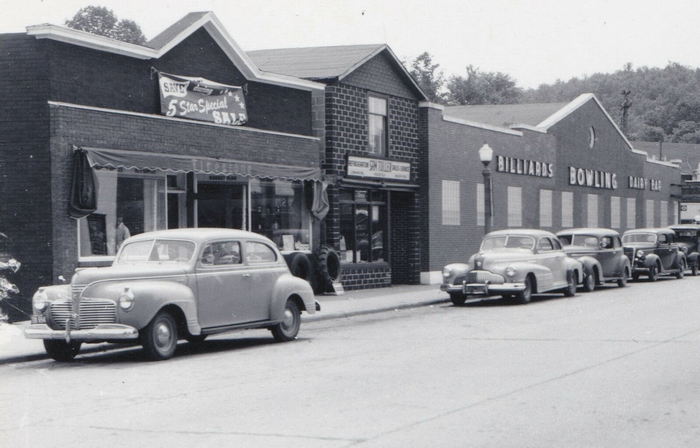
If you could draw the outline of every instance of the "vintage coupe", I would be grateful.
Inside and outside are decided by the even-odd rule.
[[[686,255],[687,268],[691,271],[692,275],[696,276],[700,270],[700,225],[690,224],[678,224],[670,227],[675,232],[675,242]]]
[[[528,303],[534,293],[561,291],[567,296],[575,295],[577,286],[583,279],[583,267],[580,262],[566,255],[560,242],[554,234],[546,231],[530,229],[511,229],[492,232],[486,235],[481,244],[480,251],[469,258],[468,263],[453,263],[444,267],[441,290],[448,292],[454,305],[462,305],[467,297],[500,295],[505,298],[515,298],[520,303]]]
[[[678,245],[673,243],[675,235],[674,231],[669,228],[645,228],[641,229],[629,230],[623,234],[622,241],[625,253],[632,265],[632,277],[635,281],[643,274],[651,281],[656,281],[659,275],[667,274],[674,275],[678,278],[683,278],[687,264],[685,255]]]
[[[564,246],[564,250],[569,256],[578,259],[584,266],[584,275],[583,290],[588,291],[593,291],[597,285],[601,285],[607,282],[616,282],[620,287],[624,287],[631,275],[631,263],[624,253],[619,233],[611,229],[597,228],[577,228],[558,232],[557,236]]]
[[[300,328],[300,312],[305,311],[311,314],[320,309],[308,282],[291,275],[286,263],[273,242],[260,235],[239,230],[198,228],[160,231],[141,234],[127,239],[121,247],[111,267],[85,269],[76,272],[70,284],[42,287],[34,294],[32,323],[24,332],[28,338],[43,339],[46,352],[57,361],[70,361],[78,353],[81,343],[139,341],[150,359],[161,360],[173,356],[179,338],[199,343],[208,335],[242,328],[269,328],[277,341],[295,340]]]

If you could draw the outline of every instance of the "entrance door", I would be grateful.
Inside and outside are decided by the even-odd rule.
[[[221,184],[199,183],[197,187],[198,191],[197,196],[197,222],[198,227],[212,227],[245,229],[245,185],[235,184]]]

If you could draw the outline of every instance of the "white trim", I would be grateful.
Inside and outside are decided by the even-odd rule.
[[[341,81],[361,66],[376,56],[384,50],[388,51],[390,55],[401,68],[405,76],[425,100],[427,97],[420,87],[413,78],[400,60],[387,44],[381,44],[377,49],[357,62],[340,75],[338,77],[338,81]]]
[[[422,101],[420,102],[419,103],[419,107],[424,108],[430,108],[443,111],[445,110],[445,106],[444,106],[440,104],[427,101]]]
[[[251,132],[305,139],[315,141],[320,141],[320,137],[306,136],[297,134],[293,134],[275,131],[264,130],[256,128],[241,126],[232,126],[174,117],[169,117],[155,114],[151,114],[98,107],[52,101],[46,101],[51,106],[73,108],[78,109],[132,116],[178,122],[199,125],[216,127]]]
[[[420,273],[420,284],[428,285],[441,284],[442,282],[442,271],[424,271]]]
[[[506,128],[491,125],[482,123],[474,122],[458,118],[442,115],[443,121],[459,124],[502,133],[519,136],[525,135],[522,132]]]
[[[681,169],[678,165],[668,161],[664,161],[656,159],[647,158],[647,162],[661,165],[678,169]]]
[[[213,12],[208,12],[160,48],[156,49],[140,45],[128,43],[78,30],[50,24],[35,25],[26,27],[27,35],[33,36],[38,39],[49,39],[106,52],[132,57],[143,60],[158,59],[188,37],[202,26],[206,30],[234,64],[248,80],[307,90],[325,90],[324,84],[288,76],[261,72],[249,57],[231,37]]]
[[[510,126],[511,129],[522,129],[534,132],[545,134],[549,133],[548,132],[536,126],[529,125],[527,124],[517,123]]]

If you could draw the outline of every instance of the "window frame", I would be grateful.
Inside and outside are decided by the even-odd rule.
[[[345,257],[341,257],[341,263],[363,264],[366,263],[388,263],[390,259],[390,206],[389,191],[357,188],[341,189],[341,191],[351,192],[351,199],[341,198],[339,193],[339,206],[346,205],[350,205],[352,209],[353,223],[353,239],[355,246],[352,250],[352,261],[347,261]],[[384,248],[384,253],[383,260],[373,260],[370,247],[370,260],[366,262],[357,261],[357,230],[356,219],[358,206],[365,206],[369,209],[368,222],[368,233],[370,236],[370,246],[371,246],[371,235],[373,234],[372,219],[372,206],[385,206],[385,216],[386,222],[381,230],[385,232],[383,239]],[[359,201],[355,200],[355,191],[367,191],[366,201]],[[384,193],[384,200],[377,200],[372,197],[372,192],[379,192]],[[346,245],[346,251],[349,250]]]
[[[389,144],[389,100],[388,96],[383,95],[372,92],[367,94],[367,152],[373,156],[381,158],[389,157],[390,153]],[[380,153],[371,151],[372,139],[370,122],[372,116],[378,116],[383,118],[384,138],[383,137],[384,151]],[[371,111],[370,102],[371,104],[371,99],[383,100],[385,104],[385,114],[383,115]]]

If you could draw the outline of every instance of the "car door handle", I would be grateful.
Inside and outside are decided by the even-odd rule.
[[[248,278],[252,275],[249,273],[244,273],[242,276],[245,278]]]

